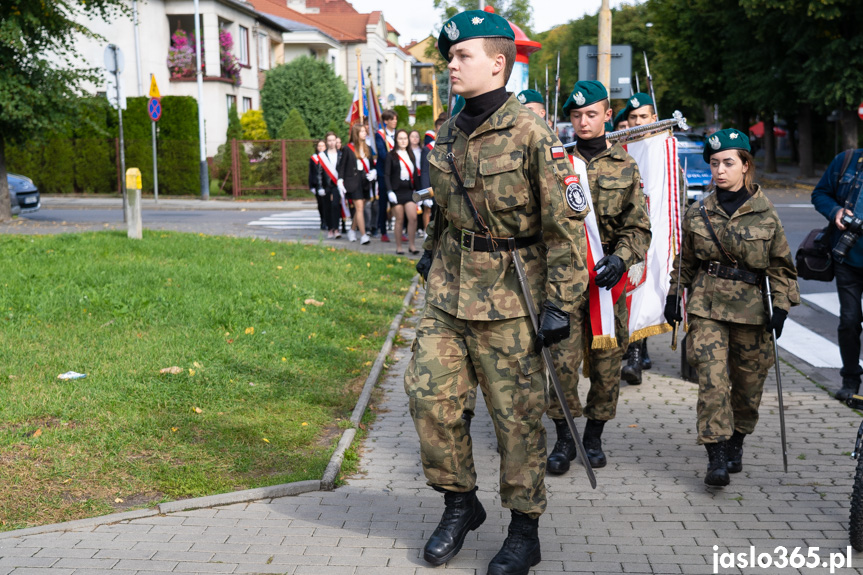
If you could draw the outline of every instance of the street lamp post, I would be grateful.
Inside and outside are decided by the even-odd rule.
[[[199,0],[194,0],[194,8],[197,72],[198,109],[199,123],[200,157],[200,172],[201,200],[209,200],[209,182],[206,152],[205,126],[203,112],[203,65],[201,53],[201,47],[202,39],[200,27]]]

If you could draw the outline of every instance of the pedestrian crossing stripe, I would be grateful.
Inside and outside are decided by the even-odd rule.
[[[838,345],[789,318],[785,323],[781,336],[778,340],[779,347],[817,368],[827,368],[838,369],[842,368],[842,362]],[[803,299],[838,317],[839,313],[838,293],[834,292],[807,294],[800,295]]]
[[[321,222],[319,213],[315,210],[298,210],[294,211],[271,214],[254,221],[248,223],[247,226],[263,227],[280,230],[315,230],[320,231]],[[352,222],[350,218],[346,218],[346,226],[350,226]]]

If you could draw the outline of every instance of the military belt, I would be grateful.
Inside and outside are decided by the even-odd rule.
[[[708,275],[722,279],[728,279],[738,281],[753,285],[760,286],[762,280],[763,274],[723,265],[716,261],[702,261],[701,267]]]
[[[529,237],[505,238],[485,236],[470,230],[464,230],[450,224],[450,232],[459,243],[460,248],[464,251],[485,252],[511,251],[517,249],[525,248],[540,242],[542,238],[541,232]]]

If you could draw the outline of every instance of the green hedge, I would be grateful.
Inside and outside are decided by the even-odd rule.
[[[43,193],[117,193],[117,144],[119,120],[117,112],[110,107],[105,99],[89,98],[81,101],[74,128],[58,129],[22,144],[7,146],[7,170],[30,177]],[[200,189],[197,103],[194,98],[166,96],[161,101],[163,111],[158,127],[159,194],[197,194]],[[153,193],[151,120],[147,114],[147,98],[127,98],[127,109],[123,114],[126,166],[140,168],[145,193]]]
[[[398,118],[397,128],[400,129],[410,130],[409,113],[407,106],[398,105],[393,107],[393,111],[397,114]]]

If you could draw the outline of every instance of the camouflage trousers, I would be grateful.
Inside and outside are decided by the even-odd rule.
[[[419,436],[421,461],[428,484],[440,490],[466,492],[474,489],[476,478],[469,424],[476,399],[476,387],[480,387],[493,422],[501,457],[499,476],[502,505],[537,518],[546,508],[545,472],[546,464],[546,432],[541,420],[547,406],[547,397],[540,356],[533,351],[534,331],[527,317],[494,321],[470,321],[460,320],[431,305],[426,305],[424,315],[419,323],[412,347],[413,354],[405,374],[405,389],[409,399],[410,412]]]
[[[628,344],[628,313],[624,291],[614,305],[615,319],[615,332],[618,346],[610,349],[589,349],[592,340],[588,302],[584,302],[571,317],[571,334],[569,338],[550,348],[569,409],[574,417],[579,417],[583,414],[587,419],[606,421],[615,418],[618,399],[622,358]],[[590,384],[585,405],[583,410],[578,394],[579,371],[586,349],[588,354],[587,367]],[[556,394],[552,392],[548,412],[549,417],[553,419],[563,419],[564,415]]]
[[[740,324],[690,316],[689,330],[686,339],[688,361],[697,370],[699,386],[697,405],[697,443],[702,444],[728,440],[735,429],[745,434],[752,434],[758,420],[758,411],[767,374],[774,362],[771,337],[765,326]]]

